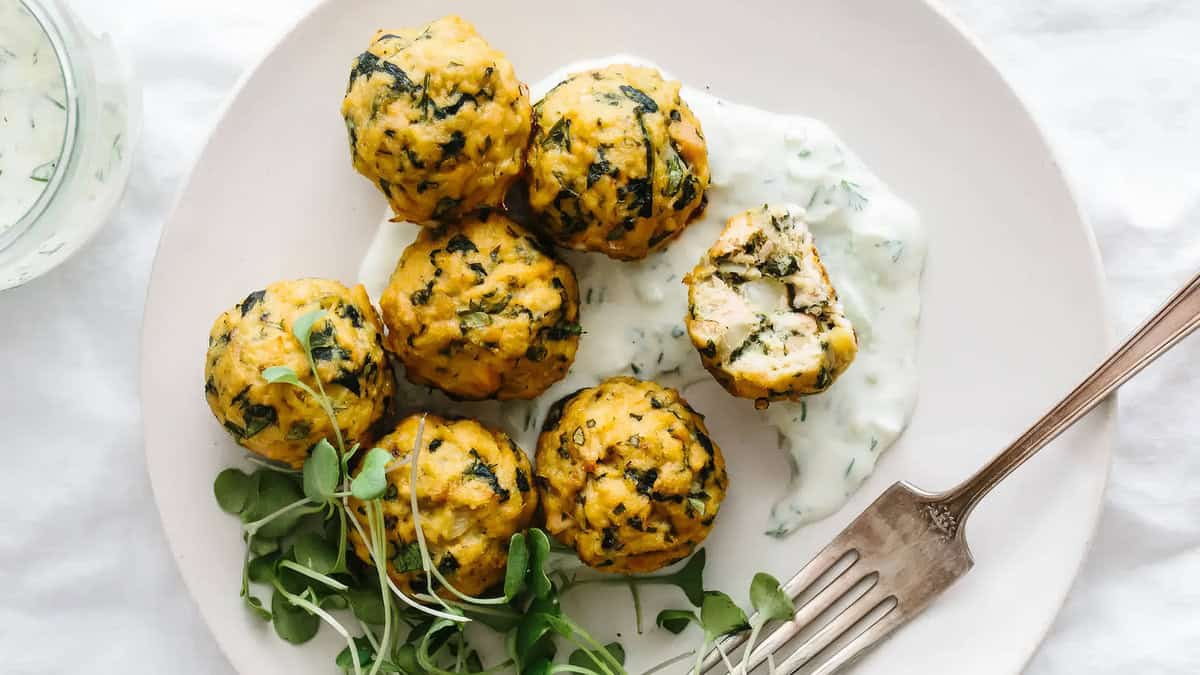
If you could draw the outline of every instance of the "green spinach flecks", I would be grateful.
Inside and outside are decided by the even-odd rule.
[[[357,307],[351,304],[347,304],[343,303],[338,305],[336,312],[338,315],[350,321],[351,325],[356,328],[361,328],[364,326],[362,314]]]
[[[428,304],[431,298],[434,283],[431,279],[422,290],[420,289],[410,294],[410,302],[415,306],[422,306]]]
[[[604,147],[599,147],[597,151],[597,159],[589,164],[586,179],[586,188],[592,188],[602,177],[615,175],[616,171],[612,164],[606,157]]]
[[[460,330],[464,335],[471,330],[485,327],[491,325],[492,321],[491,316],[485,312],[468,310],[460,310],[458,313]]]
[[[497,314],[501,312],[506,308],[513,295],[509,294],[502,296],[493,291],[478,300],[471,300],[469,304],[470,308],[475,311],[481,311],[490,314]]]
[[[477,252],[478,248],[472,240],[466,236],[460,233],[455,235],[447,242],[445,250],[450,253],[464,253]]]
[[[448,197],[440,197],[436,205],[432,217],[435,220],[441,220],[455,214],[461,202],[459,199]]]
[[[285,436],[286,440],[300,440],[308,437],[312,431],[311,426],[308,422],[302,421],[295,421],[291,423]]]
[[[558,119],[555,123],[547,132],[545,136],[541,141],[541,147],[545,149],[556,146],[567,152],[571,152],[571,123],[570,119],[564,117]]]
[[[442,157],[439,163],[443,163],[448,160],[457,157],[465,147],[466,143],[466,136],[460,131],[456,130],[451,133],[450,139],[444,143],[440,143],[439,146],[442,152]]]
[[[453,573],[459,569],[460,564],[456,557],[450,552],[443,553],[443,555],[437,566],[439,571],[444,575],[448,575]]]
[[[345,388],[356,396],[360,396],[361,392],[359,378],[359,374],[353,371],[344,368],[339,370],[338,374],[331,380],[331,384],[337,384]]]
[[[392,564],[397,572],[402,573],[418,571],[423,569],[420,547],[415,541],[398,547],[397,553],[392,559]]]
[[[241,315],[244,317],[265,298],[266,289],[252,292],[240,303]]]
[[[672,148],[668,153],[666,159],[667,182],[664,192],[664,196],[672,196],[678,193],[683,186],[686,177],[689,175],[686,164],[676,151]]]
[[[244,427],[242,431],[243,438],[250,438],[277,422],[277,413],[274,407],[264,404],[248,404],[243,409]]]
[[[310,332],[310,345],[313,358],[318,361],[330,361],[350,358],[351,354],[346,350],[338,345],[336,337],[336,330],[331,320],[325,320],[323,328]]]
[[[643,471],[637,469],[633,467],[627,467],[624,472],[625,477],[634,483],[637,493],[645,495],[650,495],[659,474],[658,469],[653,468]]]
[[[580,324],[572,322],[566,322],[558,324],[547,329],[546,334],[547,339],[552,340],[565,340],[575,336],[581,335],[583,331]]]
[[[646,112],[653,113],[658,112],[658,106],[656,102],[641,90],[626,84],[620,85],[620,90],[625,96],[633,101],[637,104],[636,112]]]
[[[761,269],[766,275],[778,278],[786,277],[796,273],[799,269],[799,263],[795,257],[791,255],[783,254],[771,258],[761,265]]]
[[[469,453],[473,459],[472,463],[468,467],[464,474],[469,477],[481,480],[487,483],[494,493],[498,496],[501,503],[505,502],[509,499],[511,494],[509,490],[501,486],[498,478],[495,472],[495,465],[489,464],[484,461],[476,450],[472,449]]]

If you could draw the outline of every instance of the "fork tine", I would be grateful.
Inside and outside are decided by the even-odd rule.
[[[877,573],[857,574],[851,573],[853,566],[842,573],[838,578],[823,589],[811,600],[800,607],[792,620],[782,624],[762,640],[751,655],[747,671],[751,671],[764,661],[767,653],[775,653],[838,601],[852,593],[863,582],[870,584],[851,600],[849,606],[831,620],[831,624],[845,614],[865,597],[877,588],[879,579]],[[817,639],[815,634],[810,640]]]
[[[844,576],[858,561],[857,552],[841,543],[840,536],[824,548],[796,574],[782,586],[785,593],[793,599],[806,591],[839,563],[848,556],[855,556],[839,576]],[[737,650],[749,637],[744,631],[724,638],[720,642],[721,647],[727,654]],[[700,673],[707,672],[722,661],[718,650],[714,648],[706,655]],[[835,582],[836,578],[830,580],[830,584]]]
[[[816,669],[812,671],[809,675],[831,675],[858,657],[866,650],[881,641],[895,629],[904,623],[907,619],[906,613],[900,610],[900,606],[896,606],[864,628],[864,630],[834,653]],[[791,675],[783,671],[778,671],[783,675]]]
[[[894,600],[887,590],[876,585],[866,592],[796,649],[778,666],[779,672],[787,674],[793,673],[810,661],[879,607]],[[883,617],[895,611],[895,604],[883,614]],[[765,659],[765,655],[754,654],[752,660],[757,656],[761,656],[760,660]],[[778,645],[771,650],[778,649]]]

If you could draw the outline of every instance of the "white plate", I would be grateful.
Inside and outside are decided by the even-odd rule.
[[[784,488],[787,464],[763,431],[722,427],[719,414],[710,423],[729,460],[732,488],[710,546],[708,584],[744,601],[748,578],[760,568],[786,578],[889,483],[903,478],[930,489],[946,488],[983,463],[1097,362],[1109,341],[1096,248],[1047,145],[1019,101],[976,48],[947,18],[917,0],[821,0],[765,6],[627,1],[598,3],[529,2],[516,14],[495,2],[329,0],[297,25],[243,82],[200,158],[162,238],[144,317],[142,392],[148,467],[163,522],[184,578],[221,647],[241,673],[331,674],[338,643],[330,630],[302,649],[287,645],[244,609],[238,599],[241,547],[236,521],[216,509],[210,487],[215,474],[242,456],[207,410],[202,393],[202,356],[212,319],[251,290],[279,277],[326,276],[350,281],[386,206],[375,189],[351,169],[338,107],[350,63],[375,29],[421,23],[453,10],[468,17],[492,43],[509,54],[522,78],[533,82],[564,62],[618,52],[637,53],[720,95],[764,108],[809,115],[829,122],[881,177],[920,211],[931,236],[920,344],[921,398],[912,425],[856,496],[836,515],[780,542],[759,534],[770,499]],[[1015,475],[978,509],[969,530],[978,566],[929,611],[861,663],[861,672],[1005,674],[1019,672],[1051,623],[1088,547],[1106,478],[1115,408],[1108,404]],[[602,638],[633,632],[622,596],[580,616]],[[686,641],[651,634],[634,655],[635,667],[682,650]]]

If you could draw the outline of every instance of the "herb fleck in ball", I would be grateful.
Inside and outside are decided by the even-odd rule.
[[[574,272],[533,235],[506,217],[493,213],[482,219],[470,218],[456,225],[422,229],[414,243],[405,250],[380,301],[388,331],[387,344],[404,365],[407,378],[416,384],[434,386],[459,399],[529,399],[538,395],[568,372],[579,342],[579,294]]]
[[[516,77],[511,63],[480,36],[471,24],[456,16],[447,16],[421,28],[377,32],[368,49],[354,61],[342,109],[350,141],[354,166],[386,195],[398,219],[423,224],[452,221],[478,208],[498,205],[524,166],[525,151],[530,133],[531,113],[527,87]]]
[[[503,432],[492,430],[471,419],[448,420],[429,413],[425,419],[417,465],[417,502],[422,530],[432,562],[455,588],[466,595],[479,596],[503,580],[510,537],[528,527],[538,503],[537,492],[531,488],[531,466],[527,455]],[[388,486],[381,500],[388,549],[388,573],[402,591],[425,592],[426,586],[411,505],[412,465],[401,463],[412,455],[422,415],[409,416],[377,444],[396,458],[395,467],[386,473]],[[351,511],[367,532],[367,506],[355,499],[350,500]],[[361,537],[352,530],[352,541],[359,558],[369,563],[371,559]]]
[[[698,121],[680,95],[680,83],[663,79],[655,69],[628,65],[614,65],[575,74],[552,89],[534,108],[534,133],[529,152],[529,205],[543,216],[548,231],[562,245],[581,250],[599,251],[618,259],[639,259],[669,242],[702,210],[709,181],[707,147]]]
[[[251,294],[216,319],[211,332],[205,363],[205,396],[214,415],[240,445],[259,455],[300,469],[312,446],[323,438],[334,439],[334,431],[325,411],[316,399],[298,387],[284,383],[268,383],[261,373],[268,367],[285,366],[293,370],[304,384],[316,391],[321,386],[330,399],[342,435],[350,442],[363,439],[371,427],[389,408],[395,382],[382,345],[383,329],[362,285],[348,288],[336,281],[321,279],[279,281]],[[324,316],[313,324],[310,340],[317,376],[313,374],[306,351],[291,331],[294,321],[313,310],[324,310]]]
[[[676,390],[627,377],[616,377],[561,399],[551,408],[538,441],[536,479],[544,507],[547,531],[562,543],[574,548],[584,564],[613,573],[646,573],[671,564],[691,554],[710,532],[727,489],[728,479],[721,451],[708,435],[702,416],[690,407]]]
[[[766,407],[770,401],[798,398],[826,390],[851,364],[857,353],[857,338],[824,266],[804,219],[804,208],[797,205],[761,206],[731,218],[718,239],[684,280],[689,290],[688,333],[705,366],[732,395],[756,400],[757,407]]]

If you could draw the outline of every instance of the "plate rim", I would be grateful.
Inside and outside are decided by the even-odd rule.
[[[160,259],[165,240],[172,229],[184,197],[202,160],[208,152],[219,130],[224,126],[229,110],[270,56],[310,17],[338,0],[317,0],[310,8],[299,14],[272,39],[268,40],[239,77],[217,109],[216,114],[174,195],[160,230],[146,287],[138,346],[139,356],[137,386],[143,443],[144,469],[151,488],[156,514],[178,574],[217,649],[235,672],[241,672],[231,658],[229,650],[217,634],[203,606],[197,599],[193,583],[184,572],[176,538],[164,519],[160,489],[155,482],[152,457],[146,437],[145,393],[148,377],[146,344],[148,340],[147,318],[155,304],[152,290],[161,270]],[[1029,123],[1052,163],[1083,234],[1092,264],[1092,281],[1101,301],[1100,314],[1102,338],[1109,351],[1116,344],[1109,290],[1102,257],[1093,225],[1082,208],[1076,183],[1061,160],[1062,154],[1020,92],[1000,68],[980,39],[945,4],[945,0],[910,0],[916,5],[923,5],[955,32],[1000,82]],[[1111,478],[1113,453],[1118,417],[1118,393],[1113,393],[1088,416],[1102,415],[1100,446],[1104,469],[1096,485],[1085,528],[1087,532],[1084,545],[1069,563],[1071,581],[1064,586],[1056,599],[1054,612],[1038,627],[1038,637],[1024,652],[1019,672],[1023,672],[1044,645],[1068,598],[1077,586],[1081,569],[1093,549]]]

